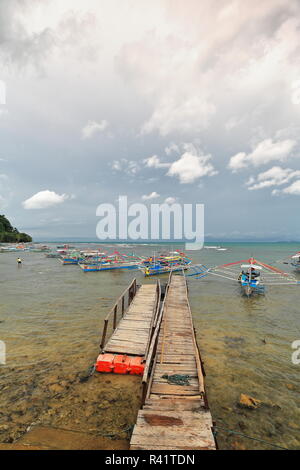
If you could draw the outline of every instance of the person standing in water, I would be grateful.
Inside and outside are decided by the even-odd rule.
[[[18,267],[21,267],[22,263],[22,261],[20,257],[16,259],[18,260],[17,261]]]

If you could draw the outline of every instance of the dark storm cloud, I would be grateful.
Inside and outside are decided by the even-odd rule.
[[[94,233],[96,223],[95,210],[100,202],[115,202],[119,195],[126,194],[131,202],[141,201],[152,194],[159,195],[154,202],[174,199],[180,203],[197,202],[206,204],[206,232],[218,234],[268,234],[268,230],[281,233],[282,225],[291,236],[300,231],[295,215],[299,202],[298,177],[300,169],[299,155],[300,69],[299,2],[278,0],[212,0],[208,2],[189,0],[188,9],[184,0],[111,0],[107,3],[96,0],[1,0],[0,5],[0,51],[1,79],[7,83],[7,105],[0,108],[0,159],[0,173],[7,176],[0,186],[1,204],[17,226],[29,227],[33,234],[54,234],[63,229],[67,235]],[[51,193],[53,201],[65,194],[60,204],[32,209],[23,201],[45,199]],[[255,215],[255,228],[249,213]]]

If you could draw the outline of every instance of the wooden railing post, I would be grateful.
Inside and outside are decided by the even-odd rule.
[[[108,319],[105,319],[104,322],[104,327],[101,341],[100,348],[103,349],[105,342],[106,335],[107,331],[108,323]]]
[[[128,294],[128,308],[136,293],[137,289],[136,279],[135,278],[123,293],[118,299],[104,320],[104,324],[101,342],[99,347],[102,349],[104,348],[108,325],[109,320],[112,314],[113,316],[113,330],[117,329],[117,316],[119,304],[121,303],[121,313],[123,318],[125,311],[125,298]]]
[[[131,298],[132,294],[131,291],[131,287],[129,287],[128,292],[128,306],[129,306],[131,302]]]
[[[115,331],[117,324],[117,306],[118,308],[117,303],[114,308],[113,324],[113,328]]]

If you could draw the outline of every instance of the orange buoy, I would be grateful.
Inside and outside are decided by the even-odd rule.
[[[133,375],[143,375],[145,366],[144,365],[142,362],[143,362],[143,358],[141,357],[131,357],[130,360],[130,374]]]
[[[129,372],[130,370],[130,362],[131,358],[126,355],[116,355],[114,359],[114,373],[121,374],[125,374]]]
[[[112,372],[114,367],[113,363],[114,359],[114,355],[112,354],[100,354],[97,359],[96,366],[96,370],[99,372]]]

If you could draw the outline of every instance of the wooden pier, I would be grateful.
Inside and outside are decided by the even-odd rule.
[[[171,274],[167,286],[164,300],[150,343],[143,380],[145,387],[144,405],[138,414],[137,421],[132,434],[130,445],[130,450],[174,450],[178,449],[201,450],[216,450],[216,445],[212,432],[212,419],[207,403],[205,392],[203,371],[199,351],[196,342],[185,277]],[[179,384],[180,380],[186,381],[185,385]]]
[[[135,279],[118,300],[104,321],[104,327],[101,344],[101,348],[103,352],[116,354],[140,356],[146,358],[151,340],[151,336],[155,328],[160,301],[160,285],[159,281],[154,284],[145,284],[137,288]],[[105,343],[106,336],[108,325],[110,318],[113,322],[113,333],[109,340]],[[121,318],[117,325],[118,308],[119,307]],[[126,307],[126,301],[128,306]]]

